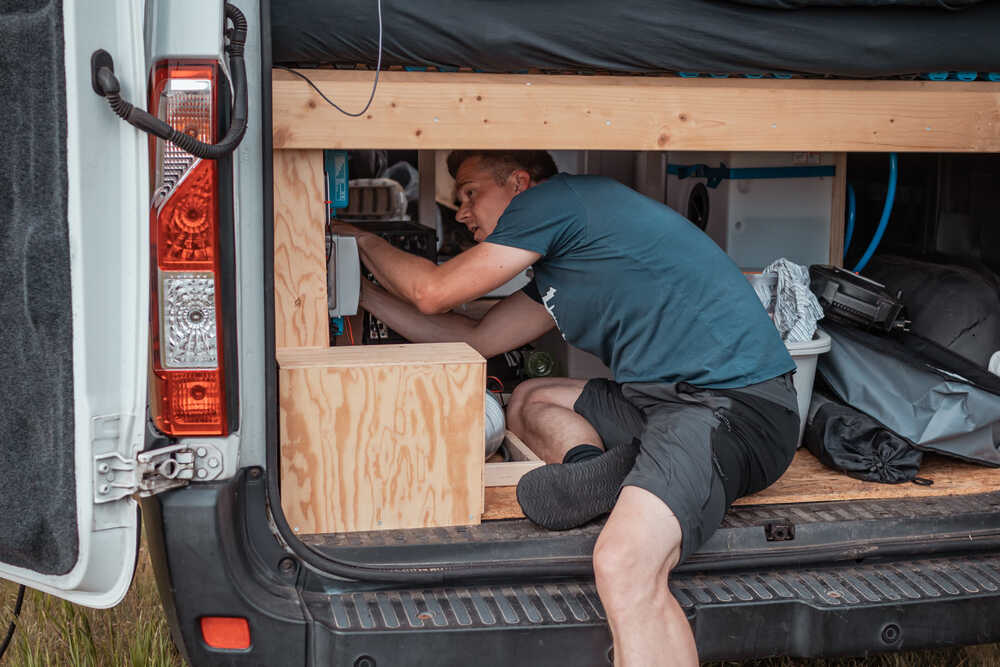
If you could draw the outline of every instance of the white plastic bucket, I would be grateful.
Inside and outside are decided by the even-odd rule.
[[[800,416],[800,426],[797,446],[801,446],[804,429],[811,398],[818,358],[819,354],[828,352],[831,348],[831,337],[819,328],[812,341],[802,342],[786,342],[785,344],[796,365],[796,372],[793,377],[794,386],[797,394],[798,408]]]

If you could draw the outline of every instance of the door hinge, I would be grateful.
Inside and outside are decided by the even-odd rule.
[[[95,456],[94,470],[95,482],[94,487],[95,503],[104,503],[119,500],[128,496],[147,497],[172,489],[188,485],[192,481],[209,481],[219,476],[223,469],[221,452],[211,444],[202,443],[195,445],[177,444],[138,453],[133,459],[114,451]]]

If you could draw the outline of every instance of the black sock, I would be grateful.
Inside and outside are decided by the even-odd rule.
[[[595,446],[588,444],[580,444],[569,450],[565,455],[562,461],[564,464],[581,462],[601,455],[605,451]]]

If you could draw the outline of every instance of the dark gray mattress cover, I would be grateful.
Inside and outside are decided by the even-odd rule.
[[[384,66],[465,66],[489,72],[513,72],[525,69],[632,72],[696,72],[741,73],[775,72],[852,77],[879,77],[941,71],[1000,71],[1000,0],[986,0],[958,12],[926,7],[811,7],[788,11],[717,0],[630,0],[623,2],[580,0],[520,0],[512,3],[495,0],[383,0],[384,32]],[[375,64],[377,45],[376,0],[271,0],[273,60],[279,64]]]

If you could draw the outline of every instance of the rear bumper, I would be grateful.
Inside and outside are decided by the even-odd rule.
[[[1000,555],[849,566],[737,573],[709,576],[679,575],[671,587],[692,623],[702,660],[743,659],[776,655],[805,656],[857,655],[874,652],[1000,641],[1000,628],[995,618],[1000,598]],[[309,598],[311,613],[321,626],[316,633],[328,664],[353,665],[360,656],[369,656],[378,665],[468,665],[473,657],[478,667],[524,664],[607,665],[611,640],[593,582],[564,583],[537,585],[449,588],[350,594]]]
[[[607,665],[611,639],[592,580],[538,582],[503,580],[491,585],[409,587],[389,584],[365,585],[327,577],[303,567],[273,535],[267,521],[263,479],[246,471],[231,482],[194,486],[146,501],[143,506],[152,556],[175,639],[193,665],[325,664],[340,665],[489,665],[540,664]],[[775,655],[828,656],[1000,641],[996,612],[1000,607],[1000,552],[816,566],[745,569],[725,573],[677,572],[671,586],[692,624],[702,660],[743,659]],[[207,647],[200,638],[200,618],[205,615],[242,616],[250,621],[253,646],[246,652],[220,652]]]

